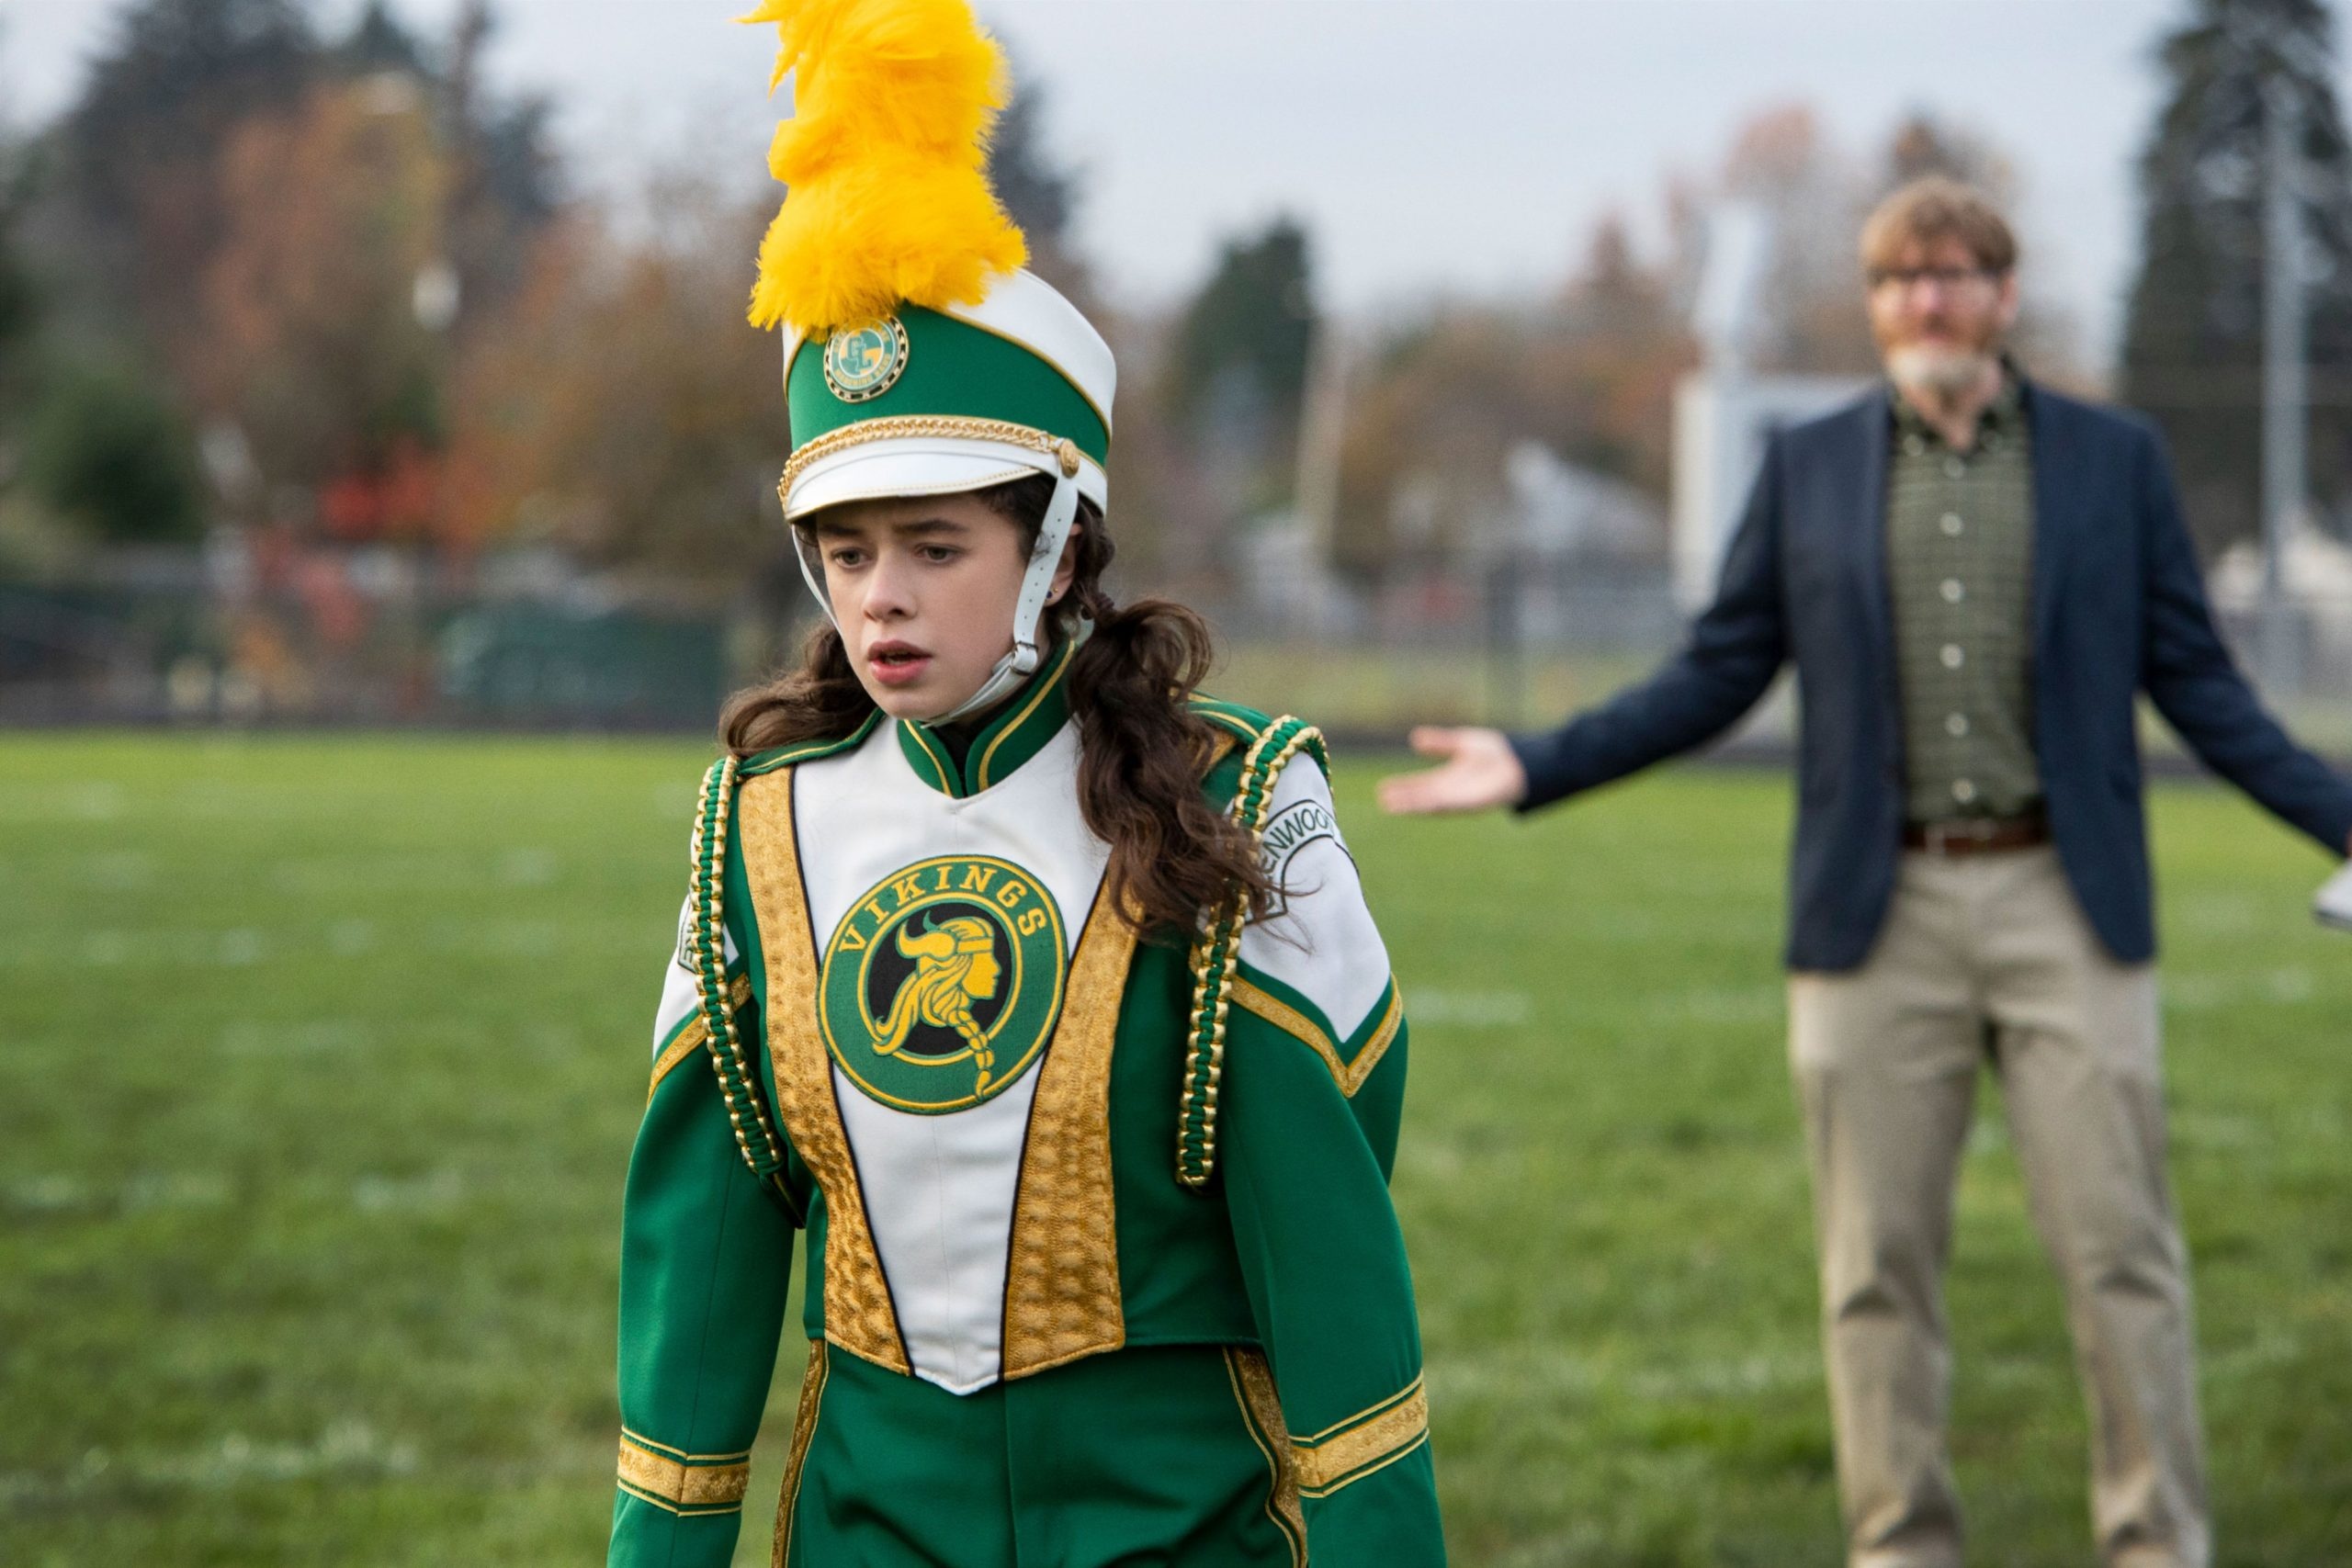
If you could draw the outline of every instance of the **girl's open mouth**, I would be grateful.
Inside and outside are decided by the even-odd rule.
[[[887,685],[904,685],[918,678],[928,669],[932,657],[928,652],[910,644],[896,641],[886,641],[870,647],[867,653],[868,668],[875,679]]]

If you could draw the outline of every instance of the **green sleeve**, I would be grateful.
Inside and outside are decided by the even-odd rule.
[[[795,1223],[783,1199],[753,1175],[737,1146],[717,1077],[704,1050],[684,1053],[655,1080],[629,1166],[625,1200],[617,1362],[622,1431],[609,1563],[614,1568],[726,1568],[735,1547],[751,1450],[769,1390],[786,1303]],[[756,1008],[747,1008],[742,1028],[756,1039]]]
[[[1314,1040],[1302,1033],[1321,1021],[1282,1007],[1259,1000],[1255,1010],[1236,1004],[1228,1016],[1221,1098],[1221,1177],[1251,1307],[1272,1372],[1298,1474],[1311,1561],[1322,1568],[1424,1568],[1445,1562],[1428,1432],[1418,1325],[1407,1256],[1385,1182],[1401,1103],[1406,1052],[1401,1010],[1377,1039]],[[1396,1009],[1393,994],[1374,1017]]]

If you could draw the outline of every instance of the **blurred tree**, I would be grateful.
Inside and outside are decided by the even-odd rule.
[[[1915,110],[1898,126],[1885,152],[1883,173],[1874,197],[1888,194],[1900,186],[1928,175],[1942,175],[1975,186],[2006,209],[2014,208],[2018,195],[2016,170],[2010,160],[1979,134],[1939,119],[1927,112]]]
[[[21,233],[33,183],[33,163],[28,148],[11,141],[0,129],[0,410],[7,409],[12,387],[22,374],[20,360],[36,321],[40,299]]]
[[[1288,496],[1316,316],[1306,234],[1295,220],[1282,216],[1255,235],[1227,243],[1213,275],[1176,321],[1160,404],[1200,451],[1209,481],[1228,518],[1277,505]]]
[[[1769,220],[1771,237],[1753,344],[1760,369],[1859,376],[1876,372],[1880,360],[1869,329],[1858,246],[1861,225],[1876,203],[1904,182],[1929,174],[1944,174],[1977,186],[2017,221],[2019,179],[2012,161],[1985,137],[1917,110],[1900,122],[1875,162],[1857,163],[1826,141],[1810,107],[1793,104],[1761,114],[1742,129],[1725,163],[1719,187],[1725,196],[1755,205]],[[2067,384],[2082,384],[2074,321],[2032,287],[2037,244],[2023,233],[2025,299],[2013,343],[2035,374]]]
[[[188,379],[194,403],[207,421],[229,421],[241,430],[267,487],[313,490],[351,477],[389,475],[413,453],[438,447],[444,434],[439,349],[419,299],[418,279],[441,254],[440,229],[448,177],[421,89],[413,78],[390,73],[317,88],[295,112],[244,122],[222,152],[219,188],[222,240],[187,312],[208,351]],[[342,532],[414,532],[427,519],[407,514],[361,524],[346,506]]]
[[[1210,413],[1213,404],[1237,375],[1272,418],[1295,422],[1306,378],[1307,353],[1315,321],[1306,235],[1296,220],[1283,216],[1254,236],[1227,243],[1211,278],[1185,310],[1177,328],[1171,390],[1177,411],[1196,422]]]
[[[2312,492],[2324,513],[2352,500],[2352,165],[2335,88],[2333,19],[2319,0],[2196,0],[2188,20],[2165,41],[2162,58],[2170,91],[2140,165],[2143,216],[2141,269],[2131,292],[2121,355],[2121,396],[2154,415],[2173,446],[2191,528],[2207,553],[2259,534],[2265,87],[2275,79],[2291,93],[2298,108],[2312,397],[2310,447]]]
[[[43,226],[45,271],[62,277],[73,339],[118,361],[153,366],[153,389],[249,453],[258,483],[246,492],[277,520],[316,517],[341,536],[424,534],[441,515],[439,461],[448,437],[447,383],[530,266],[530,254],[562,202],[543,103],[501,99],[482,88],[479,61],[493,23],[484,0],[466,3],[439,47],[413,33],[383,0],[361,6],[347,31],[322,44],[300,0],[138,0],[51,137],[60,174]]]
[[[435,82],[441,101],[443,139],[455,165],[447,209],[447,243],[462,318],[497,306],[524,278],[537,237],[563,207],[562,188],[550,133],[550,105],[540,96],[501,99],[488,93],[481,81],[482,54],[495,31],[495,18],[485,0],[466,0],[452,32],[447,73]]]
[[[1340,565],[1364,575],[1417,552],[1437,559],[1476,547],[1510,506],[1505,465],[1513,447],[1532,440],[1566,461],[1663,493],[1670,460],[1672,400],[1676,381],[1695,361],[1695,350],[1678,308],[1669,265],[1647,265],[1636,255],[1623,221],[1612,215],[1598,225],[1584,265],[1555,299],[1528,310],[1446,308],[1390,342],[1359,377],[1343,440],[1335,547]]]
[[[1695,363],[1695,347],[1680,310],[1671,264],[1646,265],[1636,256],[1623,220],[1612,213],[1597,227],[1585,266],[1563,295],[1536,367],[1539,401],[1551,412],[1545,425],[1528,432],[1565,458],[1664,495],[1670,466],[1672,401],[1676,382]]]
[[[356,76],[395,71],[422,79],[429,74],[424,48],[416,36],[400,22],[382,0],[368,0],[347,35],[332,48],[333,63],[344,73]]]
[[[1760,316],[1751,338],[1757,367],[1763,369],[1828,374],[1867,374],[1878,364],[1862,306],[1860,267],[1855,256],[1855,234],[1875,192],[1864,175],[1826,139],[1811,107],[1796,103],[1756,116],[1737,133],[1720,178],[1722,194],[1758,209],[1770,222],[1770,249],[1758,298]]]
[[[78,366],[50,385],[31,421],[22,461],[26,482],[54,513],[102,540],[117,543],[150,543],[193,539],[204,521],[200,482],[192,439],[171,403],[138,371]]]
[[[255,115],[283,110],[300,99],[317,76],[322,58],[302,6],[294,0],[140,0],[119,15],[111,41],[91,63],[82,96],[56,129],[62,238],[60,273],[71,299],[95,328],[119,338],[126,326],[139,328],[170,365],[187,366],[200,360],[205,347],[192,333],[187,301],[189,282],[206,271],[224,232],[213,174],[219,154],[238,126]]]
[[[989,152],[989,175],[1003,207],[1029,241],[1031,270],[1068,293],[1082,284],[1082,269],[1069,247],[1069,227],[1075,211],[1078,180],[1075,171],[1053,162],[1045,145],[1043,121],[1047,101],[1043,85],[1014,61],[1012,99],[998,121]]]
[[[40,302],[20,233],[31,176],[28,150],[9,136],[4,122],[0,124],[0,567],[16,552],[9,547],[15,508],[11,503],[24,468],[26,410],[29,398],[30,348]]]
[[[781,517],[773,491],[788,448],[775,336],[749,329],[742,321],[743,277],[774,203],[766,188],[747,192],[693,173],[658,178],[646,217],[624,237],[582,215],[558,225],[517,293],[514,307],[488,327],[457,383],[457,442],[450,457],[456,525],[481,530],[514,516],[523,531],[601,565],[655,569],[668,578],[730,589],[781,549]]]

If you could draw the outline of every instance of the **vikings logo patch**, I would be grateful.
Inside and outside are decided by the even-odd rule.
[[[828,388],[842,401],[860,402],[875,399],[889,389],[904,370],[910,355],[907,331],[897,318],[891,317],[874,326],[836,333],[828,341],[821,363]]]
[[[959,855],[933,858],[905,868],[873,886],[841,920],[824,956],[819,981],[821,1030],[831,1059],[864,1093],[884,1104],[922,1114],[956,1111],[991,1099],[1018,1080],[1041,1055],[1057,1019],[1069,964],[1062,915],[1050,894],[1028,873],[1000,858]]]

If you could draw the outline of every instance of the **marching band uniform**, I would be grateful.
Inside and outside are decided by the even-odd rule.
[[[1334,817],[1320,738],[1302,722],[1195,698],[1219,742],[1201,781],[1205,799],[1255,834],[1279,903],[1255,920],[1238,898],[1191,932],[1136,932],[1108,903],[1108,847],[1085,824],[1066,674],[1083,633],[1042,646],[1037,614],[1079,496],[1105,500],[1112,355],[1077,310],[1033,275],[995,265],[968,295],[899,287],[869,314],[786,306],[787,517],[865,496],[964,491],[1042,471],[1057,480],[1008,657],[980,697],[1000,705],[977,733],[876,714],[849,736],[719,761],[705,781],[680,942],[662,992],[650,1099],[628,1174],[618,1377],[623,1427],[610,1562],[684,1568],[729,1562],[784,1321],[796,1232],[808,1235],[802,1325],[811,1342],[775,1529],[776,1568],[1079,1568],[1147,1562],[1193,1568],[1418,1568],[1443,1562],[1408,1260],[1387,1191],[1405,1080],[1408,1033],[1387,958]],[[961,0],[771,0],[797,78],[801,155],[868,62],[989,44]],[[830,212],[822,174],[797,164],[769,274],[797,202]]]

